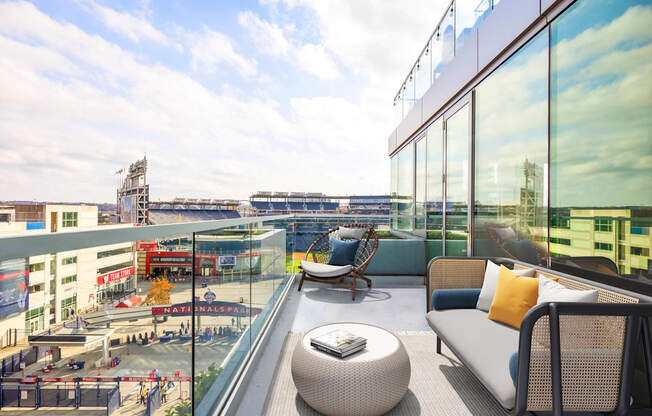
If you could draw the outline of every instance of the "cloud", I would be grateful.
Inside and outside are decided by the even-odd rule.
[[[275,24],[260,19],[257,15],[250,11],[246,11],[238,14],[238,23],[249,31],[249,34],[257,48],[261,53],[277,57],[287,56],[293,47],[286,37],[283,30]]]
[[[326,51],[325,47],[322,45],[310,44],[305,44],[298,49],[296,53],[296,58],[299,66],[305,71],[313,74],[319,78],[327,80],[338,78],[340,74],[335,63]]]
[[[259,52],[265,55],[282,58],[287,62],[298,67],[304,71],[324,80],[330,80],[338,78],[340,74],[336,63],[322,44],[304,43],[294,40],[288,39],[286,31],[276,24],[263,20],[251,11],[246,11],[238,14],[238,23],[246,29]]]
[[[187,34],[187,42],[191,59],[192,70],[210,73],[216,72],[219,66],[226,63],[234,67],[240,75],[246,78],[254,76],[257,72],[257,62],[253,59],[246,58],[235,52],[233,45],[229,37],[218,32],[205,28],[203,33]]]
[[[82,7],[92,13],[99,19],[100,19],[107,28],[128,38],[136,43],[143,41],[151,41],[165,46],[174,45],[178,48],[182,48],[180,44],[174,42],[163,33],[155,28],[150,22],[145,19],[126,12],[119,12],[111,8],[103,6],[92,0],[77,0]]]
[[[246,198],[257,189],[377,194],[387,192],[389,175],[384,143],[380,140],[389,126],[378,107],[370,110],[356,102],[338,97],[311,96],[288,100],[289,112],[282,111],[285,102],[212,90],[185,73],[145,59],[122,46],[85,31],[72,23],[54,20],[28,2],[0,2],[0,46],[5,53],[0,54],[0,153],[4,156],[0,168],[0,195],[8,199],[112,201],[116,195],[113,172],[146,153],[150,164],[149,178],[153,200],[177,196]],[[252,59],[235,53],[229,38],[209,29],[197,34],[189,50],[198,71],[214,69],[221,64],[250,76],[256,68]]]

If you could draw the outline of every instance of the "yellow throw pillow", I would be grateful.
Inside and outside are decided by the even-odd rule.
[[[524,316],[532,307],[536,305],[538,296],[538,278],[533,278],[520,276],[505,267],[501,265],[495,294],[489,311],[488,318],[495,321],[507,324],[518,329]]]

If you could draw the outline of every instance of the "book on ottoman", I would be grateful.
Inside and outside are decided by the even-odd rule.
[[[321,351],[331,354],[340,358],[343,358],[361,350],[366,347],[366,339],[362,337],[359,337],[347,331],[339,329],[336,329],[320,336],[311,338],[310,340],[311,346]]]

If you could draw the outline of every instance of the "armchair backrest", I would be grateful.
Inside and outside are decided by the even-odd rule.
[[[340,227],[351,228],[361,228],[366,230],[361,240],[355,255],[354,266],[358,269],[362,271],[366,268],[378,248],[378,237],[375,231],[373,224],[347,224],[345,225],[340,225],[319,236],[311,245],[306,253],[305,260],[321,263],[327,263],[330,254],[331,244],[331,238],[339,238],[339,231]]]

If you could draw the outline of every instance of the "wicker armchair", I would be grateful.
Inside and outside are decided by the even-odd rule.
[[[363,224],[350,224],[341,226],[348,228],[362,228],[367,230],[363,236],[356,252],[354,263],[350,267],[336,268],[339,266],[331,266],[327,265],[330,254],[331,244],[331,238],[339,238],[339,232],[340,226],[330,230],[319,237],[314,241],[308,249],[303,262],[309,262],[313,265],[317,264],[323,270],[328,271],[324,273],[310,272],[304,267],[300,267],[302,270],[298,291],[302,289],[304,281],[309,281],[332,284],[337,286],[346,287],[350,287],[352,292],[352,300],[355,300],[356,290],[356,283],[358,279],[364,280],[370,289],[372,285],[372,281],[363,274],[377,250],[379,244],[377,235],[374,229],[373,225]],[[350,282],[343,280],[346,278],[353,278]],[[329,273],[329,268],[332,269]]]

